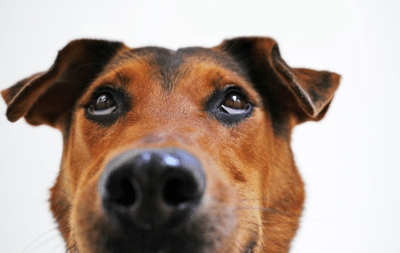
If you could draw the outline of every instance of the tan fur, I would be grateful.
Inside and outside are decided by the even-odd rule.
[[[72,42],[60,52],[56,62],[50,70],[23,80],[13,87],[1,93],[8,105],[7,115],[12,122],[23,116],[31,125],[47,124],[60,129],[64,134],[64,146],[60,172],[50,196],[51,209],[69,250],[82,253],[91,252],[106,252],[105,242],[116,228],[109,221],[103,209],[97,186],[104,169],[110,160],[127,150],[147,148],[179,148],[193,154],[201,161],[207,180],[207,185],[202,202],[191,219],[179,228],[182,233],[192,233],[205,242],[195,252],[231,253],[264,252],[287,252],[298,227],[305,196],[303,183],[295,165],[290,145],[290,133],[294,126],[308,120],[319,120],[324,116],[339,84],[340,77],[336,74],[305,69],[291,69],[280,57],[276,42],[268,38],[237,38],[223,42],[220,46],[205,50],[218,57],[209,57],[200,53],[186,54],[175,72],[169,69],[171,88],[167,89],[162,85],[163,77],[160,66],[151,53],[137,54],[123,44],[104,41],[81,40]],[[231,85],[239,86],[255,105],[251,116],[231,126],[224,125],[204,109],[204,104],[214,91]],[[130,96],[131,109],[108,127],[86,118],[85,112],[95,90],[104,85],[122,89]]]

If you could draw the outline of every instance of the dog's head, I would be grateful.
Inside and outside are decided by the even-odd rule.
[[[185,48],[175,51],[154,47],[132,49],[119,42],[88,40],[73,41],[60,51],[54,64],[48,71],[36,74],[1,92],[8,106],[7,117],[11,122],[23,117],[32,125],[48,124],[63,131],[64,143],[63,156],[59,175],[51,193],[51,208],[69,250],[80,252],[137,252],[194,253],[217,252],[223,253],[272,252],[287,252],[297,229],[304,202],[303,183],[295,165],[290,147],[290,135],[294,126],[309,120],[319,121],[324,116],[339,84],[340,76],[331,72],[291,68],[282,60],[276,42],[269,38],[252,37],[227,40],[214,48]]]

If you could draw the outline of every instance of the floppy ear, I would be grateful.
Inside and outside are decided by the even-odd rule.
[[[261,92],[262,95],[267,98],[271,113],[277,118],[282,118],[282,114],[288,113],[295,116],[296,122],[298,124],[308,120],[312,120],[317,121],[323,118],[332,100],[333,96],[339,85],[340,79],[340,75],[326,71],[317,71],[309,69],[299,68],[290,68],[281,57],[277,43],[272,38],[254,37],[237,38],[229,40],[225,40],[218,48],[230,54],[247,69],[249,77]]]
[[[91,82],[103,69],[114,56],[125,47],[122,43],[97,40],[88,40],[84,39],[72,41],[60,51],[53,65],[48,71],[39,73],[20,81],[16,84],[8,89],[3,90],[1,93],[8,106],[6,115],[10,121],[14,122],[23,116],[29,124],[35,125],[46,124],[55,127],[59,127],[63,125],[74,106],[76,101]]]

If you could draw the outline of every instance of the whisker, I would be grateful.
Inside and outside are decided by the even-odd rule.
[[[52,228],[52,229],[47,231],[43,233],[35,239],[27,246],[23,252],[23,253],[28,252],[34,252],[45,245],[56,239],[60,237],[57,229],[56,228]],[[54,234],[46,238],[40,243],[39,242],[41,239],[47,236],[54,231],[57,234]],[[39,244],[35,246],[33,245],[37,243],[39,243]]]
[[[299,221],[294,221],[292,222],[262,222],[262,224],[269,225],[276,225],[291,224],[297,224],[301,222]]]
[[[251,199],[241,199],[240,202],[253,201],[261,201],[270,202],[279,203],[285,205],[297,207],[295,206],[299,206],[294,204],[283,200],[278,200],[263,198],[255,198]]]
[[[73,199],[72,196],[63,189],[56,184],[56,179],[52,179],[43,172],[43,170],[52,171],[44,167],[37,164],[33,162],[32,163],[38,171],[54,185],[64,193],[67,198],[68,196],[69,200],[71,200]],[[68,178],[64,177],[62,177],[62,178],[71,182]]]
[[[239,205],[238,210],[260,210],[264,212],[276,213],[285,215],[296,216],[300,217],[300,215],[293,213],[280,210],[268,208],[260,207],[253,207],[247,206],[249,207],[244,206],[240,206]]]

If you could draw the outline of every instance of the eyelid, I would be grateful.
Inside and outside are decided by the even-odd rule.
[[[99,87],[93,92],[92,96],[92,100],[93,100],[99,96],[100,95],[105,93],[107,94],[111,94],[114,98],[114,94],[113,90],[114,90],[112,87],[108,86],[100,86],[102,87]]]
[[[230,84],[228,85],[224,87],[223,86],[222,92],[225,94],[231,91],[237,90],[241,91],[242,90],[239,86],[232,84]]]
[[[114,99],[116,97],[112,87],[108,86],[100,86],[102,87],[98,87],[87,97],[86,102],[84,105],[84,107],[89,108],[96,100],[100,95],[105,94],[111,94]]]
[[[234,85],[229,85],[225,87],[224,88],[222,91],[224,95],[225,96],[230,93],[233,92],[237,92],[241,94],[246,100],[246,102],[250,102],[250,97],[249,95],[242,87]]]

